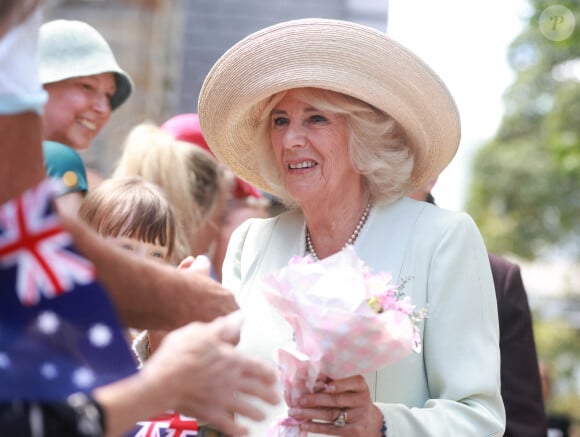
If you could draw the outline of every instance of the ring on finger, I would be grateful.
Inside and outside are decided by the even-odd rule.
[[[334,426],[339,427],[344,427],[346,424],[348,415],[346,409],[341,409],[339,414],[336,419],[332,422]]]

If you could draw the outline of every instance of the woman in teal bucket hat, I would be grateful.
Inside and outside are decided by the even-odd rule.
[[[43,115],[43,136],[45,140],[57,141],[77,150],[87,149],[109,119],[112,112],[128,99],[133,89],[133,83],[130,77],[119,65],[108,43],[96,29],[82,21],[60,19],[45,23],[40,27],[39,44],[39,72],[40,80],[49,96]]]

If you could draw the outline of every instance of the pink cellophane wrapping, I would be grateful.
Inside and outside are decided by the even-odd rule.
[[[292,407],[303,393],[313,392],[315,382],[321,378],[340,379],[377,370],[406,356],[418,348],[416,331],[409,315],[402,311],[389,310],[379,313],[374,312],[368,302],[372,294],[369,289],[369,271],[358,258],[353,247],[349,246],[342,251],[321,261],[313,262],[310,257],[292,259],[289,264],[278,272],[264,279],[264,292],[269,302],[278,309],[295,331],[295,344],[282,347],[275,352],[275,358],[279,366],[285,391],[286,402]],[[297,421],[290,417],[279,419],[271,428],[269,437],[304,437],[306,433],[300,433]]]

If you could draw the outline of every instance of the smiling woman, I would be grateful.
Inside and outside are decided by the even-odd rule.
[[[128,74],[120,68],[109,45],[98,31],[86,23],[72,20],[54,20],[43,25],[40,30],[39,45],[40,79],[49,96],[43,115],[43,139],[60,142],[78,150],[86,150],[108,121],[113,110],[120,106],[131,94],[133,87],[132,81]]]
[[[44,134],[48,139],[61,142],[77,150],[87,149],[96,136],[108,121],[111,114],[110,97],[115,93],[115,83],[112,73],[103,73],[94,76],[76,77],[44,85],[50,96],[45,108],[44,123]]]
[[[248,36],[227,51],[212,68],[205,80],[199,98],[199,120],[209,147],[238,177],[279,198],[293,208],[273,218],[247,220],[232,233],[223,267],[223,284],[233,290],[245,317],[238,348],[251,355],[271,360],[278,349],[297,337],[278,309],[271,307],[263,291],[264,281],[300,256],[322,261],[352,245],[363,262],[373,272],[391,272],[398,285],[405,283],[405,293],[419,309],[429,303],[429,316],[421,325],[422,352],[372,372],[350,376],[322,375],[309,393],[302,395],[294,377],[285,398],[288,405],[268,410],[269,423],[249,425],[251,437],[263,437],[282,420],[296,432],[290,435],[368,437],[466,435],[503,436],[505,415],[500,393],[497,307],[488,258],[481,236],[470,217],[409,199],[406,194],[440,174],[455,155],[460,141],[460,121],[456,103],[441,79],[420,58],[384,34],[364,26],[339,20],[306,19],[280,23]],[[348,346],[341,350],[352,363],[370,358]],[[318,312],[300,317],[306,332],[317,324]],[[339,300],[356,289],[327,288]],[[306,298],[308,291],[301,286],[291,307]],[[368,336],[355,334],[361,344],[375,344]]]
[[[325,194],[327,189],[334,191],[331,186],[340,186],[344,180],[352,180],[355,171],[349,161],[346,147],[349,133],[346,127],[345,119],[339,115],[314,108],[300,97],[299,91],[293,90],[287,92],[272,111],[271,122],[271,132],[272,146],[283,182],[292,197],[318,204],[320,193]],[[323,171],[328,166],[332,171]],[[304,147],[309,143],[312,147]],[[360,181],[359,177],[353,179]]]

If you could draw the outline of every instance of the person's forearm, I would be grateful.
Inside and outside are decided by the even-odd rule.
[[[224,289],[211,279],[201,274],[185,274],[170,267],[162,266],[152,262],[135,265],[136,274],[141,280],[141,287],[135,289],[131,283],[124,284],[127,290],[120,289],[112,283],[110,288],[116,303],[122,312],[134,322],[131,326],[137,328],[147,328],[171,330],[193,321],[209,322],[216,318],[230,313],[239,309],[232,294]],[[116,275],[106,268],[103,277],[108,275],[107,281],[114,281]],[[136,306],[135,300],[143,300],[147,301]]]
[[[148,328],[170,330],[192,321],[210,321],[219,316],[227,314],[238,309],[233,295],[212,280],[200,274],[178,271],[171,267],[158,264],[152,261],[144,261],[106,242],[86,225],[77,219],[69,217],[64,219],[65,225],[72,235],[79,250],[95,264],[99,280],[106,286],[124,323],[131,327],[144,329]]]
[[[0,162],[0,173],[2,180],[0,187],[0,205],[12,199],[41,182],[46,176],[44,169],[41,142],[41,120],[39,115],[33,112],[12,115],[0,115],[0,148],[2,155]]]

